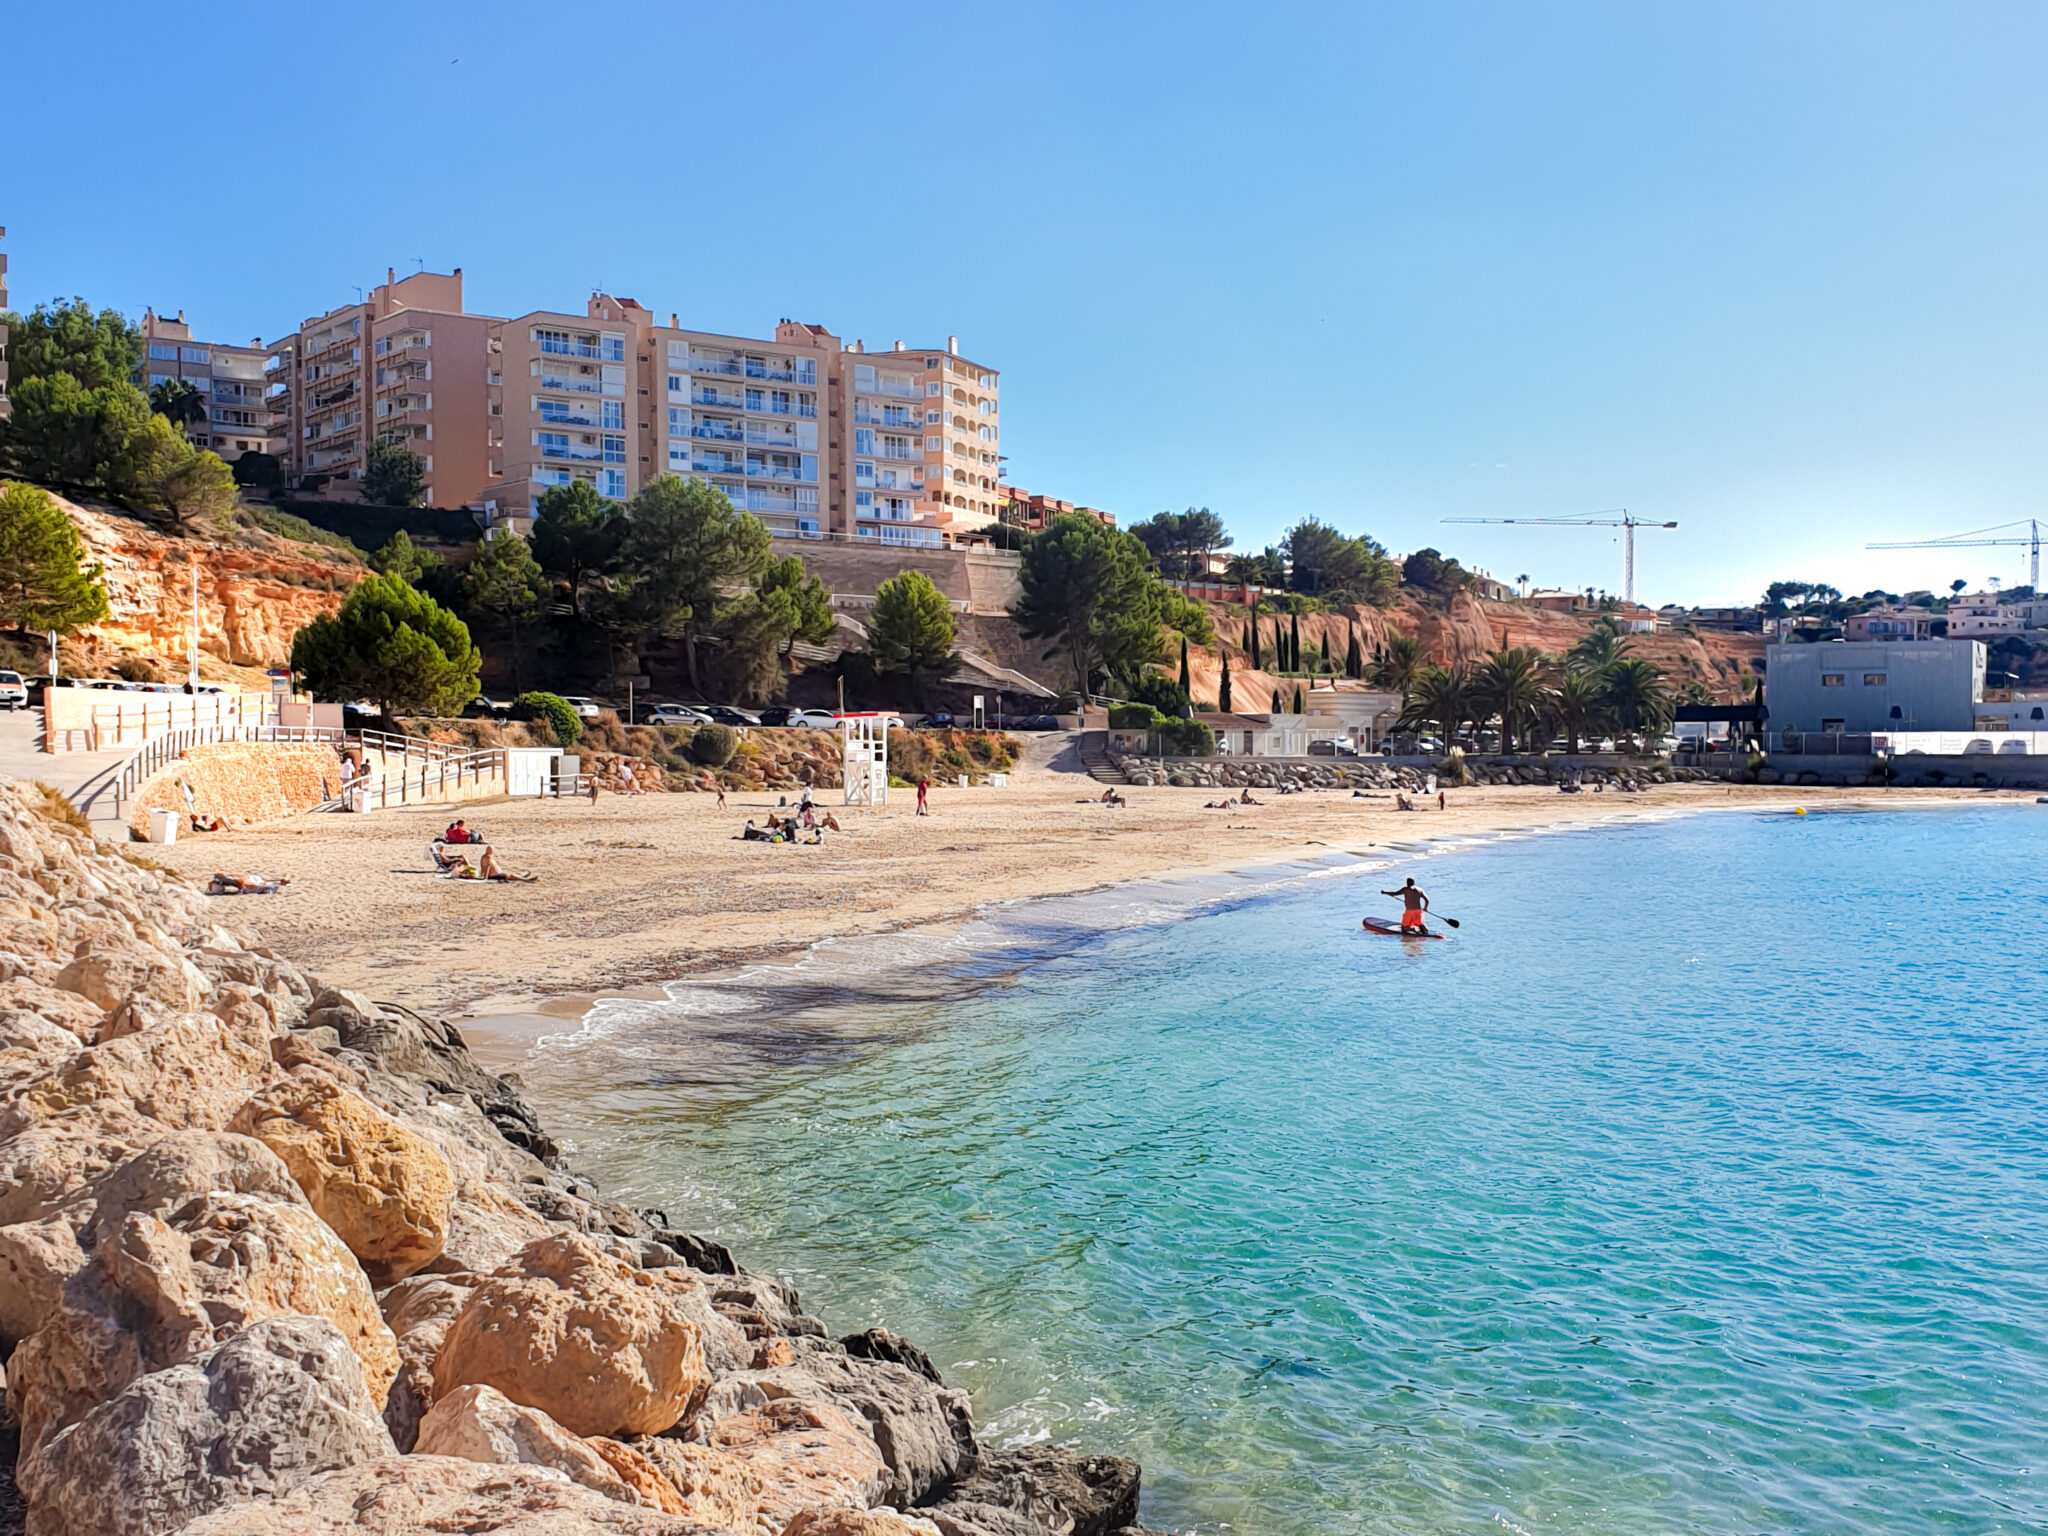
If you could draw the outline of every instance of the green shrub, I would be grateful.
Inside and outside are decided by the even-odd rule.
[[[513,720],[546,720],[558,745],[566,750],[575,746],[583,735],[583,723],[573,707],[561,696],[548,692],[528,692],[520,695],[512,704],[510,713]]]
[[[739,743],[738,733],[731,727],[720,724],[709,724],[698,727],[691,737],[688,750],[693,761],[705,767],[721,768],[733,757]]]
[[[1113,706],[1108,713],[1109,728],[1122,730],[1151,729],[1160,716],[1150,703],[1135,703]]]
[[[1161,717],[1154,728],[1163,756],[1206,756],[1214,753],[1215,743],[1214,734],[1209,726],[1200,721],[1165,717]]]

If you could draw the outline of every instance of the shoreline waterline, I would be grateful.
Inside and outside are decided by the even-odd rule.
[[[832,1002],[902,1001],[899,973],[927,968],[953,954],[965,966],[974,941],[994,942],[996,955],[980,954],[1001,973],[1075,950],[1105,933],[1171,922],[1281,892],[1297,883],[1518,841],[1603,831],[1709,815],[1833,815],[1879,811],[1906,812],[2035,803],[2016,797],[1895,801],[1876,793],[1808,806],[1785,794],[1782,804],[1625,805],[1594,817],[1581,814],[1514,826],[1394,839],[1347,847],[1330,840],[1319,853],[1292,852],[1224,865],[1191,864],[1060,893],[991,899],[968,913],[845,936],[827,936],[756,957],[741,957],[651,984],[549,996],[506,994],[450,1015],[473,1051],[495,1071],[514,1071],[542,1047],[565,1048],[607,1026],[605,1012],[637,1013],[637,1005],[684,1004],[689,997],[759,995],[763,1009],[773,995],[803,992],[809,1008]],[[811,973],[852,957],[867,987],[844,985],[820,993]],[[1086,913],[1125,906],[1155,915],[1101,927],[1080,921]],[[999,982],[997,977],[961,972],[951,996],[963,996]],[[1020,931],[1063,934],[1064,943],[1015,942]],[[905,951],[892,959],[884,951],[892,946]],[[1037,913],[1052,914],[1053,921],[1032,921]]]

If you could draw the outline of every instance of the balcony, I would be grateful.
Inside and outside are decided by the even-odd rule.
[[[699,440],[739,442],[750,441],[749,437],[737,427],[730,424],[700,421],[693,425],[690,436]]]
[[[538,449],[543,460],[556,461],[599,463],[605,462],[602,447],[594,445],[587,447],[558,443],[542,443]]]
[[[767,479],[791,481],[800,481],[804,479],[796,466],[769,464],[763,461],[750,459],[746,466],[746,473],[752,479]]]
[[[694,374],[706,374],[737,378],[746,376],[746,371],[739,359],[716,359],[700,354],[691,353],[688,363],[688,371]]]
[[[600,430],[601,420],[588,414],[575,414],[576,407],[557,407],[551,410],[544,401],[540,414],[540,421],[544,427],[569,427],[581,430]]]
[[[313,410],[322,410],[345,402],[355,397],[357,389],[357,382],[352,378],[339,387],[313,393],[310,397],[308,409]]]
[[[736,410],[744,409],[744,398],[736,393],[722,393],[714,386],[699,385],[692,388],[690,399],[693,405]]]
[[[549,372],[544,369],[540,376],[540,387],[547,390],[588,394],[598,394],[602,392],[601,378],[597,375],[571,375]]]
[[[797,371],[793,362],[785,359],[748,357],[745,366],[745,376],[750,379],[796,383]]]
[[[538,339],[538,349],[545,356],[562,356],[599,361],[622,361],[622,353],[607,357],[605,348],[597,340],[543,334]]]
[[[893,430],[923,432],[922,412],[899,407],[877,407],[857,398],[853,415],[855,424],[878,426]]]
[[[747,510],[757,512],[767,511],[794,512],[801,510],[816,512],[815,503],[800,505],[795,492],[782,492],[749,485],[744,494],[744,505]]]
[[[907,399],[923,399],[919,386],[913,383],[898,383],[877,375],[872,383],[867,385],[856,384],[856,392],[860,395]]]
[[[778,429],[755,424],[750,422],[745,429],[745,441],[751,445],[771,447],[797,451],[800,445],[793,429]]]
[[[714,450],[696,452],[692,457],[692,467],[697,473],[741,475],[746,471],[744,461],[736,455]]]

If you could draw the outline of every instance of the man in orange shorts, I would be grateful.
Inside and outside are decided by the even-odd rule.
[[[1381,892],[1387,896],[1402,899],[1404,906],[1400,927],[1405,932],[1427,932],[1424,916],[1428,909],[1428,898],[1410,876],[1399,889]]]

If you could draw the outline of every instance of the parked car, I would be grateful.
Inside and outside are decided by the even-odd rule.
[[[563,695],[564,701],[573,708],[580,718],[587,720],[596,720],[603,711],[600,705],[590,697]]]
[[[936,712],[923,716],[920,723],[922,728],[937,729],[950,729],[956,725],[955,716],[946,712]]]
[[[26,683],[19,673],[11,670],[0,670],[0,706],[11,712],[28,706],[28,691]]]
[[[733,706],[715,705],[701,706],[701,711],[717,723],[735,727],[757,726],[763,723],[757,715]]]
[[[758,721],[762,726],[777,727],[787,725],[793,711],[787,706],[771,706],[758,711]]]
[[[853,711],[841,716],[831,716],[831,722],[835,727],[839,719],[848,718],[857,718],[863,715],[877,715],[890,730],[901,730],[907,728],[902,716],[894,712],[865,712]]]
[[[460,712],[461,718],[502,720],[506,718],[509,710],[509,705],[493,701],[487,697],[479,696],[464,706]]]
[[[648,707],[642,716],[644,724],[660,726],[699,726],[715,723],[711,715],[704,711],[682,704],[662,704]]]
[[[818,729],[836,729],[838,721],[837,716],[828,711],[811,709],[796,709],[788,712],[788,717],[783,723],[788,726]]]
[[[1004,715],[995,717],[995,728],[1005,730],[1032,731],[1055,731],[1061,728],[1058,716],[1049,714],[1033,715]]]

